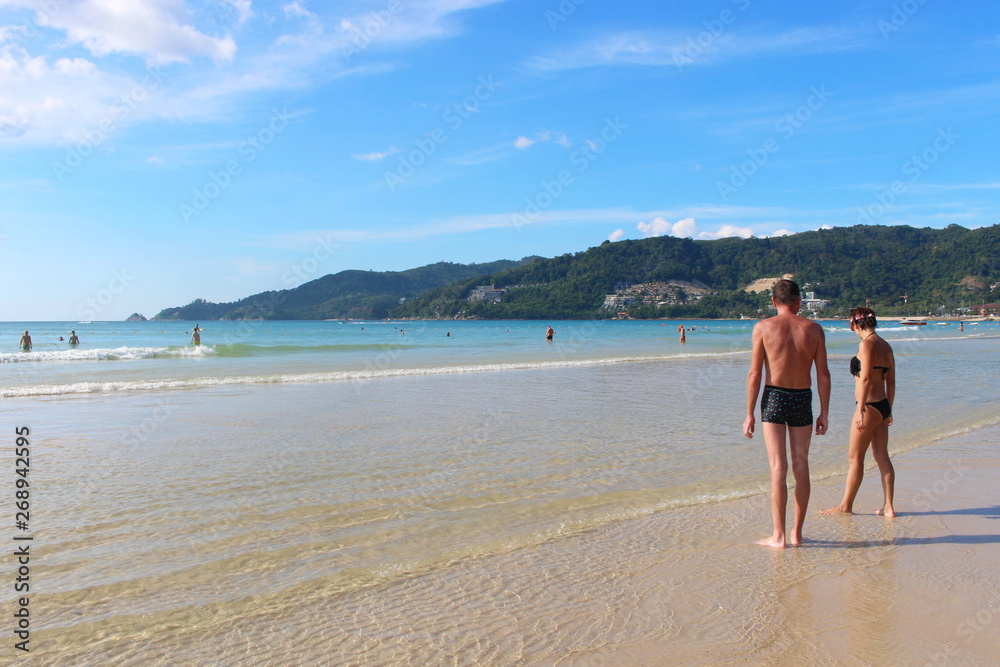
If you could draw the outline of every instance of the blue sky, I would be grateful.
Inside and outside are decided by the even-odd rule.
[[[993,2],[851,0],[835,3],[747,0],[676,2],[621,0],[416,0],[262,2],[255,0],[0,0],[0,279],[4,292],[2,320],[114,320],[200,299],[227,301],[348,269],[401,270],[443,260],[466,263],[575,252],[612,240],[668,234],[696,238],[782,234],[857,224],[981,227],[999,222],[1000,6]]]

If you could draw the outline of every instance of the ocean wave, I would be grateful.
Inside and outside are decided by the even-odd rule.
[[[117,348],[73,349],[48,351],[48,350],[26,352],[0,353],[0,363],[87,361],[111,361],[177,357],[178,358],[194,358],[214,355],[216,350],[211,346],[185,347],[131,347],[123,346]]]
[[[495,372],[571,368],[641,362],[654,362],[703,358],[713,358],[746,355],[747,351],[678,354],[635,357],[533,362],[520,362],[470,365],[336,371],[290,374],[255,375],[130,381],[82,382],[53,385],[30,385],[0,388],[0,397],[7,398],[112,392],[208,388],[237,385],[290,384],[333,382],[364,382],[386,378]]]
[[[405,344],[373,343],[305,345],[257,345],[245,343],[219,344],[212,346],[216,355],[226,357],[243,357],[285,354],[297,354],[323,352],[333,353],[340,352],[379,352],[408,348],[429,347],[407,343]]]

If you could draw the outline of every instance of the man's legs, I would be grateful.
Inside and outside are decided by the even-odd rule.
[[[802,531],[811,491],[808,458],[809,449],[813,426],[803,427],[788,427],[793,473],[795,481],[794,499],[795,497],[794,524],[788,544],[799,545],[802,541]]]
[[[786,425],[762,422],[762,428],[770,469],[771,505],[773,524],[772,537],[756,542],[760,545],[781,548],[785,547],[785,534],[787,495],[786,475],[788,465],[786,451]]]

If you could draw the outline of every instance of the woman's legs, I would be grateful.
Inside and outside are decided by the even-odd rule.
[[[894,486],[894,468],[889,457],[888,446],[889,425],[888,420],[883,420],[874,432],[871,443],[873,456],[878,466],[884,494],[884,502],[883,507],[875,513],[890,517],[895,517],[895,511],[893,506]]]
[[[864,474],[864,459],[867,450],[872,441],[873,435],[880,427],[882,423],[881,412],[867,405],[864,414],[866,427],[862,430],[858,430],[852,421],[850,430],[848,455],[849,467],[845,488],[845,493],[841,504],[837,507],[822,511],[823,514],[853,514],[853,503],[860,487]]]

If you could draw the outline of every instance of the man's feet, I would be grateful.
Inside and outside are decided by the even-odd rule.
[[[828,515],[853,515],[853,512],[851,508],[846,508],[842,506],[837,507],[825,510],[821,510],[821,514]]]
[[[772,536],[754,543],[758,545],[774,548],[785,548],[786,544],[784,536]]]

